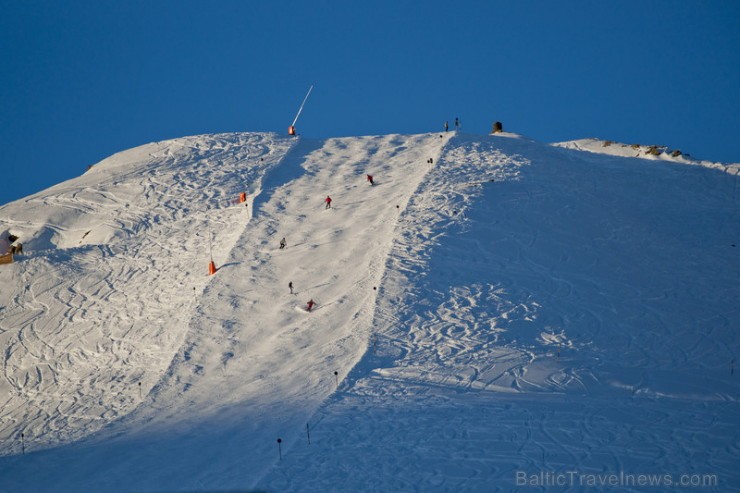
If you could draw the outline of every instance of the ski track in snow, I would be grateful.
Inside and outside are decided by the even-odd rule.
[[[4,377],[0,384],[0,439],[10,457],[0,458],[0,491],[161,491],[259,488],[274,491],[515,491],[516,471],[649,474],[715,473],[721,484],[705,491],[738,491],[738,384],[728,367],[738,351],[738,264],[733,244],[740,224],[735,192],[737,178],[724,169],[596,155],[541,144],[513,135],[482,137],[451,133],[306,140],[263,134],[227,134],[186,138],[143,146],[109,158],[79,178],[0,209],[0,218],[15,230],[35,235],[27,258],[0,272],[2,283],[0,329]],[[206,277],[209,219],[218,274]],[[230,204],[243,190],[249,193],[249,207]],[[22,431],[31,455],[17,455]],[[318,303],[310,315],[301,309],[310,298]],[[276,437],[282,437],[282,462],[277,458]],[[334,198],[331,211],[323,208],[326,194]],[[366,172],[375,176],[374,188],[365,181]]]
[[[223,136],[185,138],[141,147],[101,162],[80,179],[82,187],[62,184],[21,201],[23,205],[3,214],[4,220],[36,237],[25,243],[26,256],[2,274],[15,276],[16,293],[5,291],[0,329],[0,343],[4,348],[3,379],[0,385],[0,441],[15,444],[23,432],[30,450],[83,437],[133,410],[159,379],[182,342],[193,308],[193,299],[206,284],[207,236],[206,217],[215,233],[215,257],[236,240],[230,229],[247,220],[244,208],[223,208],[271,165],[292,143],[274,143],[272,136]],[[46,215],[58,221],[54,228],[33,221]],[[130,163],[132,156],[138,164],[117,170],[118,162]],[[181,149],[183,143],[191,145],[184,154]],[[192,183],[203,183],[203,188],[193,188]]]

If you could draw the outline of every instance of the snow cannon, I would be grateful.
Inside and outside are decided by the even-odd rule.
[[[295,126],[306,102],[313,88],[313,85],[311,85],[294,119],[292,123],[288,128],[288,134],[291,136],[297,136]]]

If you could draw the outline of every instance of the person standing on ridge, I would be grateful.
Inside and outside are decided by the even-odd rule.
[[[371,184],[369,185],[374,185],[373,176],[369,174],[367,174],[367,181]]]
[[[460,125],[461,127],[460,122],[458,117],[456,117],[455,120],[455,129],[459,131]]]
[[[448,122],[449,121],[445,121],[444,128],[445,132],[447,132],[449,127]]]
[[[330,196],[327,196],[325,200],[324,199],[325,205],[326,203],[325,209],[329,209],[331,208],[331,204],[332,200]]]
[[[279,248],[282,249],[284,249],[286,246],[286,241],[285,237],[283,237],[280,242]]]

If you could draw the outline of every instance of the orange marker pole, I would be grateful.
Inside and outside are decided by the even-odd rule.
[[[212,246],[210,224],[210,223],[207,217],[208,236],[209,244],[209,254],[210,258],[209,267],[209,275],[213,275],[215,274],[217,270],[214,262],[212,258]]]

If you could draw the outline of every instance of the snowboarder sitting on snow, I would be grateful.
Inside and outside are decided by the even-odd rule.
[[[367,174],[367,181],[371,184],[369,185],[374,185],[373,176],[369,174]]]
[[[326,204],[325,209],[329,209],[331,208],[331,204],[332,200],[330,196],[327,196],[325,200],[324,201]]]
[[[283,237],[280,242],[279,248],[282,249],[284,249],[286,246],[286,241],[285,237]]]
[[[307,303],[307,311],[310,312],[315,304],[315,303],[311,298]]]

